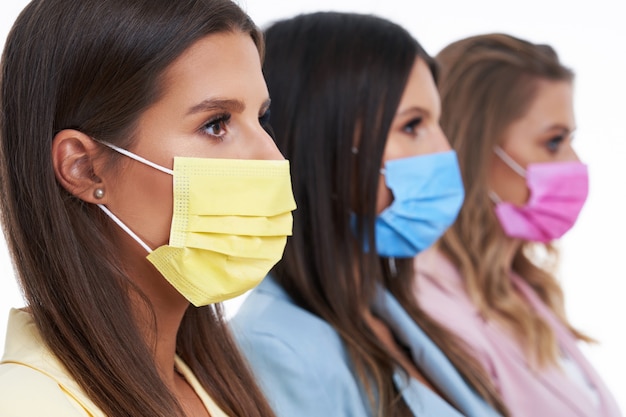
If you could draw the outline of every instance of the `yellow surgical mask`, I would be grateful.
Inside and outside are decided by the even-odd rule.
[[[195,306],[200,306],[223,301],[240,295],[258,285],[268,272],[282,257],[287,238],[292,232],[292,212],[296,207],[292,191],[288,160],[252,160],[174,157],[174,170],[167,169],[130,152],[110,144],[103,144],[129,157],[173,176],[173,216],[169,244],[152,250],[104,205],[98,205],[102,210],[149,252],[147,258],[176,289]]]

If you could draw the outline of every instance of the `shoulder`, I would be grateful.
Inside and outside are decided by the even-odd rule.
[[[421,308],[430,316],[451,331],[461,337],[485,367],[489,368],[491,349],[489,340],[491,333],[488,328],[489,324],[484,319],[466,291],[464,280],[455,266],[437,249],[432,248],[417,256],[416,261],[416,279],[414,293]]]
[[[64,392],[56,381],[44,374],[27,366],[11,363],[2,363],[0,367],[0,415],[14,417],[36,417],[43,416],[58,417],[83,417],[88,416],[76,402]]]
[[[360,390],[351,369],[347,353],[339,335],[327,322],[294,304],[286,297],[277,293],[266,292],[262,289],[251,293],[230,323],[239,346],[249,362],[256,377],[278,416],[289,416],[302,414],[302,410],[307,410],[306,416],[357,416],[366,415]]]
[[[312,365],[316,362],[326,362],[330,359],[342,359],[344,351],[343,344],[340,337],[330,324],[319,317],[293,303],[290,299],[274,293],[254,290],[244,302],[236,315],[231,321],[231,326],[238,342],[245,351],[248,346],[258,354],[266,350],[271,357],[278,349],[285,354],[294,358],[300,357]]]
[[[296,305],[277,284],[272,281],[263,284],[252,292],[244,302],[230,323],[238,339],[252,337],[263,339],[273,338],[280,340],[286,345],[299,352],[306,351],[308,356],[314,355],[320,350],[316,349],[309,351],[308,340],[317,340],[328,349],[341,349],[343,345],[339,336],[330,324],[318,316]],[[318,348],[323,347],[318,344]]]

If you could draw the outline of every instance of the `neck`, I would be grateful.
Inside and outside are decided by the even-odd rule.
[[[503,243],[503,258],[504,264],[508,269],[512,269],[512,265],[514,260],[515,255],[520,248],[523,242],[522,240],[514,238],[507,238]]]
[[[174,288],[146,258],[145,252],[131,238],[126,238],[120,252],[125,254],[123,259],[124,267],[130,279],[139,291],[139,294],[131,291],[130,295],[133,299],[135,319],[145,341],[148,346],[153,353],[155,364],[164,382],[172,387],[175,381],[174,364],[177,334],[185,312],[189,306],[189,302]]]
[[[169,304],[160,303],[148,294],[145,293],[149,300],[149,304],[145,303],[144,299],[138,300],[135,304],[135,317],[142,335],[153,355],[154,362],[161,377],[167,385],[172,386],[175,380],[175,366],[176,344],[178,331],[188,304],[176,306]]]

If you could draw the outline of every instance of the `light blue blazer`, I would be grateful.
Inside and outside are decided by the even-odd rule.
[[[260,385],[278,417],[369,417],[373,415],[367,396],[352,368],[350,359],[343,343],[337,332],[326,321],[295,305],[285,291],[268,276],[247,298],[231,322],[233,331],[242,351],[249,361]],[[381,289],[373,308],[376,315],[386,322],[396,337],[410,349],[414,361],[431,382],[454,403],[456,410],[414,378],[409,377],[401,369],[394,373],[394,383],[415,416],[452,417],[495,417],[499,415],[463,381],[460,375],[439,349],[414,322],[390,293]]]

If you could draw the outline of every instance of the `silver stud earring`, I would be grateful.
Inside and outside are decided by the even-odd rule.
[[[96,188],[93,193],[94,198],[98,199],[102,199],[104,196],[104,190],[101,188]]]

